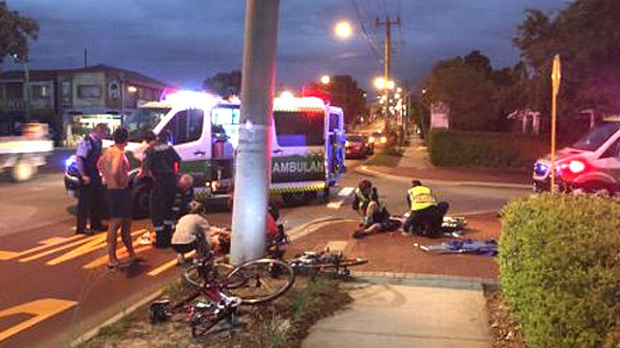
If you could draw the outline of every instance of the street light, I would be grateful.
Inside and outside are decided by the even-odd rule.
[[[337,36],[343,38],[348,38],[352,33],[352,28],[351,26],[348,22],[344,21],[340,21],[342,22],[338,22],[334,28],[334,31]]]
[[[391,90],[393,90],[395,88],[395,84],[393,80],[392,82],[391,80],[387,82],[387,88]]]
[[[129,93],[136,93],[138,91],[137,87],[133,86],[129,86],[127,89]]]
[[[326,75],[324,75],[323,77],[322,75],[320,82],[321,80],[321,83],[326,85],[330,83],[331,79],[330,76]]]
[[[385,81],[385,79],[381,77],[379,77],[374,80],[374,84],[375,88],[380,89],[384,89],[386,84]]]

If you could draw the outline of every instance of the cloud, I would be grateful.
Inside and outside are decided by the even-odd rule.
[[[83,49],[88,48],[90,64],[100,63],[137,70],[158,79],[184,86],[198,87],[207,76],[241,67],[244,30],[245,0],[64,0],[60,1],[38,0],[9,1],[9,7],[38,20],[41,27],[40,39],[32,45],[32,68],[65,68],[82,66]],[[427,72],[437,60],[479,49],[490,57],[495,67],[513,64],[519,58],[510,41],[516,26],[523,18],[525,9],[531,6],[553,12],[565,4],[564,0],[355,0],[370,39],[382,50],[382,29],[375,26],[376,16],[395,18],[398,13],[402,23],[400,30],[394,28],[395,53],[393,70],[396,77],[413,83]],[[323,74],[351,74],[364,86],[369,87],[373,76],[382,73],[381,63],[373,54],[361,31],[351,0],[282,0],[280,8],[278,51],[278,80],[287,86],[298,87],[316,79]],[[345,41],[335,38],[332,32],[333,25],[340,19],[348,19],[355,27],[356,35]]]

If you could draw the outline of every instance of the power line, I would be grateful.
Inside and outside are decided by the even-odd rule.
[[[355,10],[356,16],[357,18],[363,33],[364,37],[369,45],[373,53],[378,60],[381,61],[381,55],[379,52],[377,45],[369,36],[367,31],[357,3],[356,0],[352,0],[352,3]]]

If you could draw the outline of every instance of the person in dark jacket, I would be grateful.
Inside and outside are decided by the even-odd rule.
[[[161,132],[153,143],[146,149],[143,164],[143,171],[153,177],[154,181],[154,185],[151,195],[151,218],[155,230],[156,236],[155,246],[161,248],[169,247],[172,235],[172,230],[174,222],[173,208],[175,197],[177,190],[177,174],[181,159],[175,149],[167,143],[168,135],[166,132]]]
[[[85,234],[89,235],[95,232],[102,232],[107,230],[107,226],[102,224],[102,216],[107,215],[105,211],[106,207],[104,193],[104,188],[101,176],[97,167],[97,163],[102,154],[102,139],[106,138],[108,134],[108,127],[104,124],[98,124],[78,145],[76,152],[80,183],[77,210],[77,215],[76,234]],[[90,223],[90,230],[86,229],[87,219]]]

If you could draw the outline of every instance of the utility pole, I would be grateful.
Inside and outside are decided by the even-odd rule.
[[[230,263],[237,265],[249,260],[263,257],[265,252],[265,229],[271,168],[271,146],[269,136],[271,132],[276,69],[275,67],[279,0],[246,0],[246,21],[243,63],[241,98],[241,119],[239,131],[239,142],[237,150],[231,249]]]
[[[392,43],[391,34],[391,29],[392,25],[397,25],[400,27],[401,22],[399,16],[397,17],[396,21],[391,21],[387,15],[385,21],[381,22],[377,16],[376,23],[377,27],[385,26],[384,53],[384,80],[385,82],[384,87],[385,99],[385,122],[388,123],[389,117],[389,108],[390,94],[388,86],[390,80],[391,64]]]

